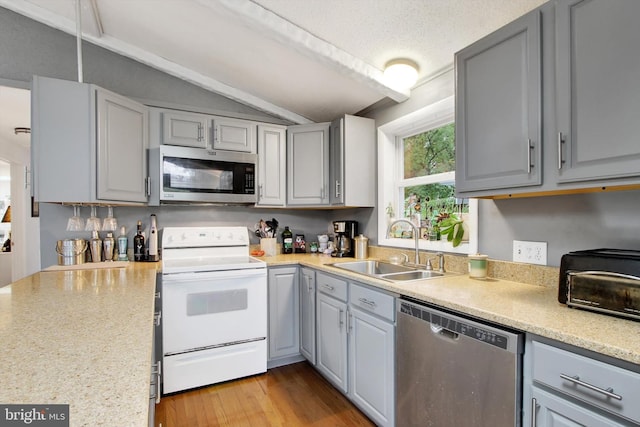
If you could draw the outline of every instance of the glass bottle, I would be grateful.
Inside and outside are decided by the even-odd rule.
[[[117,239],[118,245],[118,261],[128,261],[128,257],[127,252],[128,241],[125,230],[125,226],[122,226],[120,230],[120,234]]]
[[[145,239],[142,233],[142,225],[141,221],[138,221],[137,226],[137,232],[134,238],[134,261],[144,261],[145,255]]]
[[[282,252],[285,254],[289,254],[293,253],[293,235],[288,226],[285,226],[285,229],[282,234],[283,244],[282,249],[283,247]]]

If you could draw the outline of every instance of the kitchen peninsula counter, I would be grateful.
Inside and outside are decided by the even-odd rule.
[[[557,274],[552,282],[542,286],[489,278],[485,280],[472,279],[464,273],[418,281],[392,283],[388,281],[372,278],[328,265],[336,262],[353,261],[353,258],[342,259],[316,254],[293,254],[262,258],[271,267],[290,264],[298,264],[334,274],[398,294],[413,298],[484,320],[569,344],[640,366],[640,322],[618,318],[577,309],[572,309],[557,302]]]
[[[147,424],[153,329],[155,278],[161,263],[131,263],[123,268],[116,268],[39,272],[0,289],[0,339],[2,343],[0,379],[0,404],[70,404],[70,426],[143,426]]]

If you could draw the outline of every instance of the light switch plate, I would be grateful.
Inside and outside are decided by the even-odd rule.
[[[520,262],[543,265],[547,265],[547,242],[522,241],[514,240],[513,243],[513,262]]]

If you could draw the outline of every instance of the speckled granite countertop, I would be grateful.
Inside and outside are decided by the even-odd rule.
[[[395,293],[403,295],[523,331],[553,339],[636,364],[640,364],[640,322],[637,322],[570,308],[557,302],[557,281],[545,286],[533,285],[505,280],[490,279],[486,280],[470,279],[466,273],[447,277],[397,284],[365,276],[327,265],[342,260],[323,255],[293,254],[262,258],[271,266],[298,264],[336,274]],[[353,259],[344,259],[341,261],[353,261]]]
[[[0,404],[70,404],[70,426],[147,426],[153,328],[155,275],[159,263],[132,263],[125,268],[88,270],[40,272],[0,289],[0,340],[2,347],[0,354]]]

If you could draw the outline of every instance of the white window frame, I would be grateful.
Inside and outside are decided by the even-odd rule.
[[[412,249],[416,246],[413,239],[387,238],[388,219],[387,212],[387,207],[391,202],[395,213],[394,218],[401,218],[403,213],[400,209],[404,202],[404,198],[399,194],[400,178],[400,172],[403,167],[403,154],[399,147],[398,140],[445,125],[454,121],[454,97],[451,96],[378,127],[378,245]],[[423,250],[465,254],[477,253],[478,243],[477,216],[477,199],[469,199],[469,211],[468,222],[470,233],[468,242],[463,242],[455,248],[449,241],[430,241],[423,239],[419,239],[419,248]],[[402,186],[415,180],[416,184],[423,184],[431,182],[440,182],[443,178],[450,179],[455,176],[455,172],[410,179],[402,179]]]

